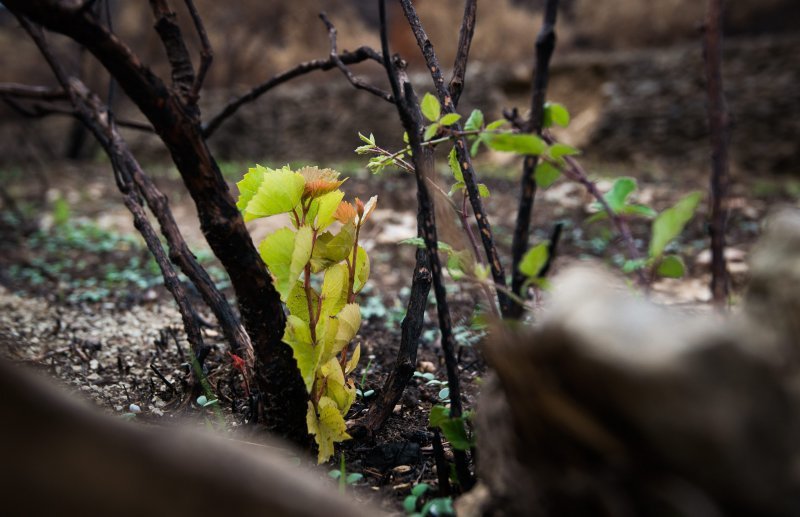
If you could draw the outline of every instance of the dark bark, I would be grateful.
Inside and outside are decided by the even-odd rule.
[[[89,12],[46,0],[31,1],[11,0],[4,3],[9,9],[68,37],[83,45],[99,60],[148,119],[168,149],[197,208],[202,230],[210,246],[228,273],[237,296],[244,325],[253,341],[256,358],[256,377],[263,394],[268,427],[277,434],[299,444],[308,443],[304,409],[307,396],[290,348],[281,341],[285,323],[285,318],[279,296],[253,243],[219,169],[204,140],[197,110],[187,108],[180,95],[172,91],[114,34],[110,32]]]
[[[708,114],[711,149],[710,212],[709,231],[711,242],[711,290],[714,304],[720,309],[724,309],[727,303],[729,288],[725,257],[724,256],[727,213],[724,202],[728,187],[728,161],[729,117],[726,106],[722,81],[722,0],[707,0],[707,9],[705,27],[704,52],[708,102]]]
[[[366,435],[371,436],[380,429],[392,413],[395,406],[400,400],[406,386],[412,377],[416,367],[417,350],[424,321],[425,311],[432,281],[427,250],[421,248],[416,251],[416,262],[406,314],[401,325],[401,337],[399,349],[392,370],[386,379],[377,398],[370,406],[369,411],[362,421],[357,422],[349,432],[354,438]],[[418,211],[418,227],[420,218]],[[422,236],[421,230],[417,236]]]
[[[497,287],[497,296],[502,314],[507,315],[511,302],[506,293],[506,282],[504,270],[499,258],[493,237],[490,223],[483,207],[478,188],[478,183],[465,137],[458,137],[455,146],[471,206],[474,212],[486,256],[494,282]],[[449,89],[445,82],[443,74],[432,44],[429,39],[410,0],[400,0],[401,6],[418,43],[432,78],[444,114],[455,112],[455,105]],[[464,128],[457,122],[451,126],[454,131],[459,132]]]
[[[530,115],[525,130],[541,135],[543,127],[543,118],[549,72],[549,65],[556,43],[555,27],[559,0],[548,0],[545,6],[542,26],[536,40],[535,61]],[[512,244],[512,292],[522,300],[528,297],[522,292],[526,277],[519,269],[519,265],[528,248],[531,218],[537,186],[533,175],[539,161],[537,156],[526,156],[523,163],[516,223],[514,228]],[[513,303],[508,314],[511,318],[518,319],[522,316],[524,309],[522,303]]]
[[[419,104],[410,83],[406,81],[401,85],[389,53],[385,6],[385,0],[379,1],[381,38],[384,65],[391,85],[396,107],[403,126],[407,133],[411,150],[417,186],[417,194],[420,225],[428,254],[440,328],[442,347],[444,355],[451,401],[451,416],[455,418],[460,417],[463,413],[455,345],[445,286],[442,277],[442,268],[438,252],[438,241],[433,204],[425,180],[434,174],[432,157],[430,153],[425,153],[421,144],[422,128]],[[473,483],[466,455],[463,451],[453,450],[457,475],[462,489],[467,491]]]
[[[148,248],[153,255],[161,271],[166,288],[172,295],[177,304],[187,333],[187,337],[197,358],[203,358],[207,353],[199,327],[196,314],[177,275],[172,267],[157,235],[149,221],[134,187],[132,176],[132,170],[139,167],[119,135],[114,129],[107,107],[103,106],[99,99],[91,94],[84,84],[77,79],[69,77],[51,52],[39,27],[34,26],[24,18],[20,18],[20,22],[39,48],[74,107],[78,118],[103,146],[113,166],[118,186],[124,197],[124,203],[133,216],[134,225],[143,237]]]
[[[454,106],[457,106],[460,96],[464,89],[466,72],[467,65],[476,22],[477,6],[477,0],[466,0],[462,22],[459,34],[459,41],[451,79],[449,83],[449,88],[452,98]]]

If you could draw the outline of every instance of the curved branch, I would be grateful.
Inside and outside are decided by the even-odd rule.
[[[323,12],[318,15],[328,29],[330,44],[330,57],[343,74],[354,87],[358,89],[362,89],[371,93],[393,104],[392,95],[357,78],[346,66],[338,54],[337,45],[337,32],[335,27],[325,13]]]
[[[317,70],[327,71],[337,67],[337,62],[332,57],[325,59],[317,59],[301,63],[292,68],[274,76],[266,81],[252,88],[249,92],[230,101],[222,110],[212,117],[203,125],[203,136],[208,140],[224,121],[236,113],[236,111],[244,105],[255,100],[273,88],[295,78]],[[380,56],[373,48],[363,46],[352,52],[346,51],[338,54],[339,61],[344,65],[359,63],[368,60],[372,60],[382,64]]]

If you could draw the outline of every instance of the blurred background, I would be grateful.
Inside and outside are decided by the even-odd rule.
[[[574,118],[570,129],[560,137],[585,150],[587,160],[704,168],[707,158],[704,87],[700,25],[706,3],[693,0],[563,0],[561,6],[549,98],[567,105]],[[734,172],[796,173],[800,160],[797,141],[800,126],[800,100],[799,3],[795,0],[741,0],[727,3],[725,26],[725,89],[734,121],[732,164]],[[368,0],[239,1],[232,4],[197,0],[216,55],[201,102],[206,119],[231,97],[304,60],[327,56],[329,37],[317,14],[325,10],[338,28],[340,49],[353,49],[364,44],[378,48],[376,2]],[[209,141],[220,160],[231,161],[352,160],[358,132],[374,132],[382,141],[400,138],[393,107],[351,87],[337,71],[317,72],[275,89],[243,109]],[[477,107],[498,118],[505,107],[527,108],[534,42],[539,26],[542,0],[496,0],[479,2],[478,19],[462,113]],[[0,163],[7,165],[43,160],[96,157],[100,151],[75,123],[65,118],[28,121],[0,104]],[[0,80],[34,84],[54,84],[48,68],[9,14],[0,10]],[[111,0],[114,29],[149,64],[166,74],[164,53],[152,27],[152,15],[146,3]],[[419,13],[443,64],[452,64],[463,4],[462,0],[416,0]],[[391,47],[408,61],[419,92],[433,89],[411,33],[396,5],[390,13]],[[66,40],[58,45],[65,59],[82,70],[98,93],[107,91],[107,77],[90,56]],[[129,141],[143,162],[166,159],[155,137],[129,131]],[[352,67],[356,73],[385,88],[384,74],[374,62]],[[197,42],[182,2],[173,2],[191,45]],[[115,107],[120,116],[140,120],[141,116],[119,95]]]

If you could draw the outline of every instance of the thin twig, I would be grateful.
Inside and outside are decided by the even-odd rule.
[[[708,102],[708,115],[710,134],[712,170],[710,180],[710,219],[708,227],[711,240],[711,288],[714,305],[722,311],[726,306],[729,288],[725,257],[724,257],[727,216],[725,205],[725,198],[728,188],[728,156],[729,118],[726,106],[722,81],[722,0],[707,0],[707,9],[705,25],[704,52]]]
[[[200,62],[196,76],[186,100],[190,103],[196,104],[199,99],[199,94],[205,80],[208,71],[213,61],[214,54],[205,27],[193,0],[185,0],[186,6],[189,12],[201,43],[200,58]]]
[[[569,179],[583,185],[590,194],[600,204],[602,208],[607,214],[612,224],[618,232],[626,246],[628,251],[629,259],[634,260],[640,259],[641,255],[636,246],[629,227],[626,220],[618,214],[611,208],[603,195],[599,190],[594,182],[589,179],[588,175],[581,165],[571,156],[565,156],[564,159],[566,166],[562,168],[563,174]],[[637,276],[639,281],[642,286],[648,286],[648,280],[641,269],[637,269]],[[546,131],[542,134],[544,141],[551,145],[557,142],[554,137]]]
[[[77,115],[74,109],[70,107],[51,104],[36,103],[32,103],[24,105],[20,103],[15,99],[9,98],[2,98],[6,103],[20,115],[31,118],[41,118],[53,115],[61,115],[65,116],[76,117]],[[153,127],[146,123],[115,118],[114,122],[117,126],[134,130],[151,133],[154,132]]]
[[[53,88],[42,86],[32,86],[15,83],[0,83],[0,97],[12,97],[32,99],[56,100],[67,99],[67,94],[61,88]]]
[[[525,131],[541,135],[543,125],[544,105],[549,73],[549,63],[555,47],[556,40],[555,27],[559,0],[547,0],[544,13],[542,26],[536,40],[536,46],[530,117],[525,125]],[[537,185],[533,176],[539,160],[537,155],[524,157],[516,222],[513,233],[512,246],[512,291],[524,300],[523,286],[526,281],[525,275],[519,270],[519,266],[528,248],[531,218]],[[509,315],[517,320],[523,314],[523,307],[515,303],[511,308]]]
[[[337,46],[337,32],[335,27],[327,16],[325,12],[322,12],[318,15],[325,25],[328,31],[330,43],[330,58],[354,87],[358,89],[362,89],[371,93],[391,103],[395,102],[390,93],[369,84],[356,77],[342,61],[338,53]]]
[[[274,76],[266,81],[252,88],[249,92],[234,99],[229,102],[203,126],[203,136],[207,139],[215,132],[224,121],[236,113],[236,111],[244,105],[255,100],[273,88],[292,79],[317,70],[327,71],[337,67],[336,61],[329,57],[325,59],[317,59],[301,63],[290,69]],[[341,62],[346,65],[358,63],[369,60],[381,62],[380,55],[370,47],[363,46],[352,52],[345,51],[338,55]]]

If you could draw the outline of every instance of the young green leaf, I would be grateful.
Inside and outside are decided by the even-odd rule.
[[[654,221],[652,227],[652,233],[649,251],[650,257],[656,258],[661,255],[669,242],[679,235],[688,221],[693,217],[696,208],[702,196],[701,192],[692,192],[680,200],[672,207],[662,212]]]
[[[305,266],[309,261],[312,254],[313,240],[313,230],[308,226],[301,226],[295,234],[294,243],[290,265],[288,284],[285,292],[288,296],[288,290],[293,284],[303,270]]]
[[[316,314],[319,304],[319,295],[313,287],[310,287],[307,294],[303,281],[296,280],[285,301],[289,313],[302,319],[309,324],[310,320],[307,298],[309,294],[312,300],[311,309]]]
[[[654,210],[647,206],[639,204],[626,204],[620,212],[620,213],[626,215],[630,215],[642,217],[650,219],[655,217],[659,214]]]
[[[507,120],[503,119],[499,119],[492,122],[487,125],[486,128],[487,131],[493,131],[503,126],[507,123]]]
[[[530,249],[523,257],[519,265],[519,270],[529,278],[536,278],[546,263],[548,258],[548,241],[544,241]]]
[[[299,203],[306,182],[301,175],[285,168],[278,170],[267,169],[263,175],[257,190],[247,202],[242,201],[248,196],[244,195],[240,198],[240,204],[244,205],[242,209],[246,221],[261,217],[265,217],[291,211]],[[247,193],[255,180],[255,175],[244,187]]]
[[[483,198],[490,197],[490,192],[488,188],[485,184],[481,183],[478,186],[479,196]]]
[[[464,126],[464,131],[477,131],[481,129],[483,125],[484,121],[484,116],[480,109],[474,109],[470,114]]]
[[[370,271],[370,263],[369,258],[365,250],[360,246],[359,246],[356,253],[355,274],[353,289],[354,293],[357,293],[361,291],[365,285],[369,277]]]
[[[464,273],[461,262],[459,258],[456,254],[450,254],[447,259],[446,268],[449,274],[454,281],[458,281],[464,277]]]
[[[440,126],[438,123],[433,123],[426,127],[423,137],[423,141],[428,141],[432,139],[436,135],[439,130]]]
[[[422,113],[429,121],[434,122],[439,121],[441,114],[441,106],[438,99],[430,93],[426,93],[421,101],[420,106]]]
[[[405,497],[403,504],[404,509],[407,514],[411,514],[415,512],[417,504],[418,496],[410,495]]]
[[[237,208],[243,212],[252,198],[257,193],[262,182],[264,175],[267,171],[262,165],[256,165],[255,167],[249,168],[243,179],[236,183],[239,191],[239,197],[237,201]]]
[[[440,119],[439,124],[442,126],[449,126],[457,122],[461,119],[461,115],[454,113],[450,113],[445,115]]]
[[[429,427],[440,427],[442,423],[450,419],[450,409],[442,405],[436,405],[432,406],[429,416]]]
[[[457,182],[464,183],[463,174],[457,155],[456,149],[454,146],[449,153],[448,158],[448,163],[451,171],[453,175]]]
[[[570,116],[568,111],[562,104],[553,102],[546,102],[544,106],[544,115],[543,126],[547,128],[555,124],[564,127],[568,126],[570,120]]]
[[[314,435],[316,443],[318,444],[318,463],[321,464],[328,460],[333,454],[334,450],[333,446],[334,442],[340,442],[350,438],[346,431],[346,424],[335,402],[328,397],[322,396],[318,404],[318,415],[311,400],[308,402],[307,423],[310,433]]]
[[[336,315],[346,303],[347,293],[347,281],[349,274],[346,264],[336,264],[325,271],[321,293],[321,305],[320,318]]]
[[[537,165],[534,174],[535,181],[538,187],[544,189],[553,184],[561,175],[561,171],[550,163],[545,161],[540,161]]]
[[[685,272],[685,266],[683,261],[679,256],[673,255],[668,255],[663,257],[656,270],[656,274],[662,277],[673,278],[680,278],[684,276]]]
[[[430,485],[426,483],[420,483],[413,487],[411,491],[411,495],[418,497],[422,496],[423,495],[430,489]]]
[[[453,418],[441,423],[440,428],[444,436],[453,448],[457,450],[469,450],[474,444],[468,437],[463,418]]]
[[[292,349],[295,360],[308,392],[310,393],[319,361],[322,348],[315,346],[312,342],[308,323],[298,317],[290,314],[287,318],[283,339]]]
[[[262,259],[265,263],[273,276],[275,281],[275,287],[281,295],[281,299],[285,300],[290,288],[296,278],[292,278],[290,273],[292,264],[295,237],[295,233],[289,228],[281,228],[266,237],[259,245],[259,251]]]
[[[548,148],[547,155],[554,160],[558,160],[565,156],[569,156],[576,155],[580,154],[580,150],[566,144],[560,143],[554,143]]]
[[[336,338],[336,348],[338,348],[335,354],[349,344],[356,335],[361,325],[361,316],[358,304],[352,303],[344,306],[337,316],[339,323]]]
[[[634,178],[626,177],[616,178],[611,189],[603,196],[614,213],[620,213],[623,209],[630,194],[635,191],[637,187],[637,183]]]
[[[334,215],[338,207],[344,196],[344,192],[340,190],[336,190],[318,198],[318,210],[316,216],[316,228],[319,230],[323,230],[335,221]]]
[[[491,134],[487,136],[486,141],[487,145],[494,150],[501,151],[512,152],[523,155],[540,155],[547,149],[547,145],[540,137],[530,134],[523,134],[501,133],[499,134]]]
[[[627,274],[638,270],[646,267],[649,260],[643,258],[636,259],[626,260],[622,267],[622,271]]]

